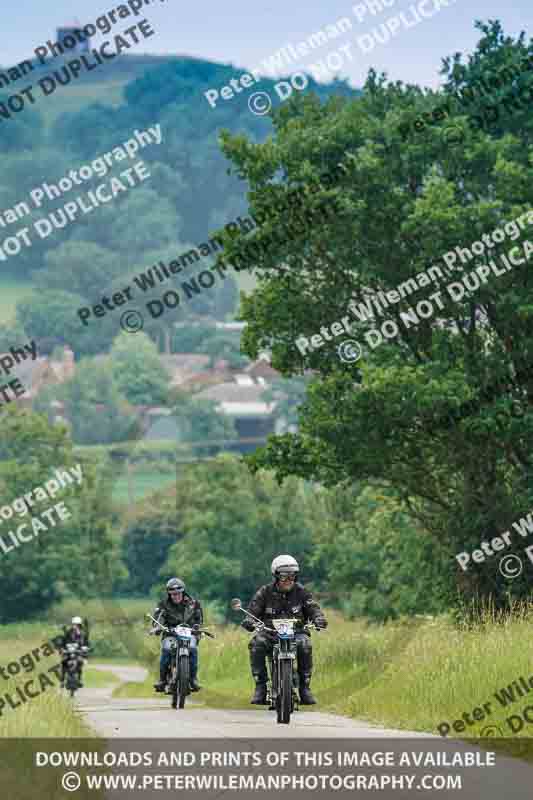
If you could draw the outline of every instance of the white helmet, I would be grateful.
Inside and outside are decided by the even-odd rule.
[[[82,618],[78,616],[76,616],[72,618],[71,623],[74,624],[78,625],[82,625]]]
[[[299,566],[297,561],[290,555],[280,555],[273,559],[271,566],[271,572],[273,577],[277,577],[279,572],[290,572],[297,575],[299,571]]]

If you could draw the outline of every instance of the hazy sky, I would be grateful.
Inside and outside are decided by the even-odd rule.
[[[157,34],[134,48],[131,52],[186,54],[249,68],[259,66],[261,61],[289,43],[295,44],[344,16],[351,20],[354,29],[322,47],[290,69],[303,68],[352,41],[353,62],[349,63],[346,56],[341,72],[355,86],[361,85],[370,66],[387,71],[390,78],[434,86],[439,83],[440,57],[457,51],[468,52],[476,45],[477,33],[472,26],[476,19],[501,19],[506,32],[514,36],[524,29],[528,36],[532,34],[533,5],[531,0],[454,0],[427,0],[424,9],[433,13],[435,2],[445,4],[433,16],[407,29],[401,24],[395,36],[386,43],[374,46],[371,52],[363,53],[354,40],[378,26],[403,10],[411,24],[415,20],[409,8],[419,4],[421,0],[386,0],[390,7],[385,7],[382,0],[366,0],[383,10],[372,16],[369,10],[360,22],[351,10],[357,3],[352,0],[269,0],[253,4],[248,0],[233,0],[229,3],[218,3],[214,0],[150,0],[137,20],[147,16]],[[4,13],[1,58],[3,66],[10,66],[29,56],[36,47],[55,35],[56,26],[77,20],[83,25],[121,4],[94,0],[55,0],[51,4],[38,0],[15,0]],[[136,20],[133,16],[119,21],[111,33],[118,33]]]

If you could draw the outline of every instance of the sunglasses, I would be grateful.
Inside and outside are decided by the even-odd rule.
[[[280,572],[279,575],[279,579],[284,581],[286,580],[290,580],[295,581],[296,577],[294,573],[286,573]]]
[[[170,595],[174,595],[181,594],[184,592],[181,590],[170,590],[169,593]]]

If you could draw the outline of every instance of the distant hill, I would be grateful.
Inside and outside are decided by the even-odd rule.
[[[90,71],[84,70],[70,84],[63,86],[44,102],[40,101],[38,107],[47,125],[52,125],[60,114],[67,112],[77,112],[95,101],[118,107],[123,100],[123,89],[128,83],[141,77],[150,70],[177,61],[182,61],[202,63],[199,59],[182,55],[154,55],[146,54],[138,55],[122,54],[110,63],[108,62],[96,69]],[[36,85],[41,78],[59,69],[76,55],[52,59],[43,65],[37,60],[28,59],[34,69],[22,79],[0,88],[0,94],[15,94],[19,89],[30,85]],[[7,67],[0,67],[0,73],[6,73]]]

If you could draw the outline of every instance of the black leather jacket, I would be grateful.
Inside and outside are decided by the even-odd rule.
[[[89,646],[89,640],[87,635],[83,628],[78,635],[74,627],[72,626],[68,628],[64,628],[64,632],[62,638],[61,644],[61,648],[64,649],[66,644],[78,642],[81,646]]]
[[[313,598],[311,592],[297,581],[289,592],[282,592],[277,589],[276,582],[263,586],[256,592],[247,609],[268,626],[272,628],[272,620],[282,618],[296,618],[298,622],[296,628],[301,628],[308,622],[320,622],[323,627],[327,627],[327,621],[319,605]],[[242,622],[242,626],[248,630],[253,630],[254,622],[248,617]]]
[[[159,622],[169,628],[182,624],[190,626],[203,624],[203,612],[200,602],[184,592],[182,602],[178,604],[172,602],[169,597],[163,599],[159,603],[152,616]],[[156,633],[166,635],[159,627]]]

